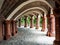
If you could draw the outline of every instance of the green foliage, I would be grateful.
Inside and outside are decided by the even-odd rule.
[[[29,25],[30,23],[30,17],[28,17],[27,22]]]
[[[24,24],[24,17],[21,18],[21,23]]]
[[[36,18],[34,16],[34,24],[36,24]]]
[[[28,16],[27,23],[30,24],[30,16]],[[24,22],[24,17],[21,18],[21,23],[24,24],[25,20]],[[34,24],[36,24],[36,17],[34,17]],[[42,24],[42,18],[40,18],[40,24]]]
[[[42,18],[40,18],[40,24],[42,24]]]

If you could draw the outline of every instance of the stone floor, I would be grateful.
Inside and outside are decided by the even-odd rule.
[[[22,28],[18,28],[18,34],[13,37],[11,37],[11,39],[6,41],[2,41],[1,40],[0,45],[53,45],[53,42],[55,38],[54,37],[50,37],[46,36],[46,30],[45,32],[41,32],[41,28],[36,30],[35,28],[30,28],[32,29],[28,28],[26,28],[20,27]]]

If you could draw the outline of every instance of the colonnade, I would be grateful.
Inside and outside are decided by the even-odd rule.
[[[11,38],[9,37],[15,36],[18,30],[17,31],[17,26],[16,21],[12,20],[5,20],[3,23],[3,27],[4,35],[3,33],[4,37],[4,40],[7,40]]]
[[[50,36],[55,36],[55,16],[52,14],[49,15],[45,16],[47,15],[43,15],[42,20],[42,31],[41,29],[42,32],[47,31],[47,34],[45,35],[52,37]],[[40,25],[40,15],[36,15],[36,29],[39,29]],[[33,28],[34,26],[34,22],[33,24],[34,19],[34,15],[30,15],[30,28]],[[25,23],[24,27],[27,27],[28,23],[27,22],[28,16],[23,16],[25,17],[24,21],[25,21],[24,25]],[[22,19],[19,19],[18,23],[19,22],[20,22],[19,24],[19,28],[21,26],[21,21],[19,21]]]
[[[60,45],[60,15],[59,17],[60,13],[56,13],[56,11],[54,14],[50,14],[46,16],[43,16],[42,19],[42,30],[40,31],[44,31],[42,32],[46,31],[47,28],[48,30],[46,35],[52,37],[50,36],[55,36],[55,38],[54,45]],[[7,40],[11,38],[9,37],[16,35],[17,31],[18,33],[17,26],[17,21],[13,20],[5,20],[3,23],[3,27],[2,25],[4,33],[3,34],[5,40]],[[40,26],[39,21],[40,23],[40,19],[38,14],[36,17],[36,28],[37,30]],[[34,26],[33,21],[34,19],[32,14],[30,17],[30,28],[33,28]],[[25,23],[24,27],[27,27],[27,17],[29,16],[23,16],[25,17],[24,21],[25,19]],[[19,28],[21,25],[21,17],[19,20]],[[60,9],[57,9],[53,11],[59,10]],[[47,19],[47,23],[46,21]]]

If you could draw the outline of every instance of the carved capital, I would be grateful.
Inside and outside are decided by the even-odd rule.
[[[60,8],[55,8],[53,11],[53,12],[55,16],[56,17],[60,17]]]

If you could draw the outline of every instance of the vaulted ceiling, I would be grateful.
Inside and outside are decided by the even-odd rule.
[[[46,14],[50,13],[50,9],[59,8],[60,8],[60,1],[58,0],[0,0],[0,7],[1,11],[0,9],[1,13],[1,16],[2,14],[5,18],[6,19],[14,19],[19,15],[21,15],[19,14],[26,10],[34,7],[38,7],[41,8],[40,11],[41,9],[45,10]],[[30,2],[29,3],[29,1],[30,1]],[[23,3],[24,3],[24,4],[23,5]],[[19,8],[19,6],[20,6],[20,7]],[[36,9],[35,8],[35,10],[36,10]],[[25,13],[24,12],[24,14],[25,14]]]

